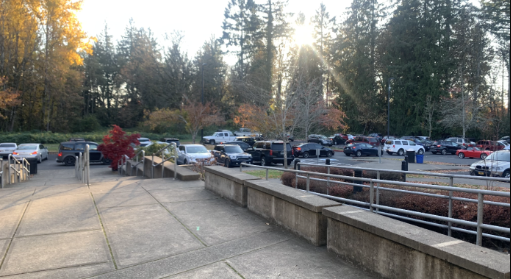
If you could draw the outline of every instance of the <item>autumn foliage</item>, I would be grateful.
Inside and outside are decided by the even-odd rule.
[[[105,157],[111,161],[111,166],[112,170],[117,170],[118,161],[122,158],[123,155],[127,155],[129,158],[133,158],[135,155],[134,149],[131,144],[139,145],[140,143],[138,140],[141,134],[134,134],[127,136],[125,132],[117,125],[113,125],[113,129],[108,132],[110,133],[103,137],[103,144],[98,145],[98,150],[102,152]]]

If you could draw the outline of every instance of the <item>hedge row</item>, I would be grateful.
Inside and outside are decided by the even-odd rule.
[[[52,144],[56,144],[67,141],[72,138],[83,138],[87,140],[96,142],[101,144],[103,137],[109,132],[107,130],[89,133],[63,133],[41,132],[33,132],[11,133],[0,133],[0,143],[7,142],[11,142],[19,144],[24,143],[33,143]],[[159,140],[162,138],[168,138],[173,137],[177,138],[181,140],[188,140],[192,137],[189,135],[174,135],[169,133],[163,134],[158,134],[142,132],[129,132],[129,134],[136,133],[141,134],[141,137],[146,137],[152,140]]]

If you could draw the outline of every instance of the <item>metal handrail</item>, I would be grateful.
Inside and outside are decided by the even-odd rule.
[[[27,168],[26,164],[30,165],[26,159],[27,158],[23,158],[20,162],[20,160],[18,160],[10,154],[8,156],[8,163],[9,165],[8,170],[8,174],[9,184],[13,184],[11,182],[11,170],[14,170],[17,178],[17,182],[20,183],[22,175],[25,174],[28,180],[30,176],[30,172],[29,168]],[[16,165],[20,165],[20,169],[18,170],[13,166]],[[11,163],[11,158],[12,160],[13,163]]]
[[[339,168],[357,170],[363,170],[379,172],[394,173],[404,174],[419,175],[423,175],[439,177],[457,178],[464,179],[469,179],[491,181],[510,182],[510,178],[496,177],[486,177],[482,176],[482,177],[466,175],[459,175],[436,173],[430,172],[408,171],[397,170],[379,169],[367,168],[348,166],[327,165],[321,164],[314,164],[298,162],[297,164],[303,166],[315,166],[332,168]]]
[[[84,153],[82,155],[81,151],[78,156],[75,156],[75,177],[83,183],[88,185],[87,186],[91,185],[90,184],[90,158],[89,145],[87,144],[86,143]]]
[[[380,172],[387,172],[388,170],[373,170],[377,171],[377,179],[336,175],[307,171],[260,166],[243,163],[239,165],[242,172],[242,165],[258,168],[266,169],[266,180],[268,180],[268,174],[269,170],[274,170],[295,173],[296,177],[295,182],[295,188],[297,188],[298,178],[306,178],[306,187],[305,191],[313,194],[331,199],[362,206],[369,207],[369,211],[380,214],[379,210],[392,211],[417,216],[425,217],[436,220],[447,222],[448,234],[450,237],[452,230],[460,231],[464,229],[452,228],[452,224],[458,224],[470,226],[477,228],[477,232],[471,232],[477,235],[476,245],[482,246],[482,236],[503,240],[510,242],[510,238],[505,238],[498,236],[482,233],[482,229],[487,229],[507,233],[511,233],[509,228],[487,225],[483,224],[483,208],[485,204],[489,204],[509,207],[509,204],[486,201],[484,201],[484,195],[510,197],[510,193],[495,191],[463,188],[448,186],[443,186],[384,180],[380,180]],[[431,196],[434,194],[419,192],[380,187],[381,183],[402,186],[404,186],[448,191],[450,196],[440,195],[436,197],[449,199],[448,217],[384,206],[379,204],[379,191],[384,190],[405,192],[413,194]],[[359,187],[365,187],[370,189],[370,202],[368,203],[328,195],[328,190],[330,183],[341,184]],[[452,201],[459,200],[478,203],[477,223],[458,219],[452,218]],[[327,181],[327,195],[310,191],[310,180]],[[453,197],[452,192],[472,193],[479,195],[477,200]],[[345,180],[364,182],[368,182],[368,185],[331,180],[329,178],[339,178]],[[421,220],[420,222],[432,225],[439,225],[436,223]],[[327,179],[314,178],[310,175],[326,177]],[[316,165],[324,167],[326,165]]]
[[[159,150],[155,153],[152,154],[152,160],[151,177],[154,178],[154,168],[160,166],[161,164],[162,168],[162,179],[164,176],[164,163],[169,160],[173,158],[174,158],[175,162],[174,163],[174,178],[172,179],[176,180],[177,174],[177,143],[173,142],[167,145]],[[174,155],[172,155],[165,159],[164,151],[169,147],[173,145],[174,147]],[[157,164],[154,163],[154,156],[161,151],[161,156],[162,162],[161,162]]]
[[[121,177],[122,175],[123,168],[122,167],[127,165],[127,160],[129,160],[129,158],[126,154],[122,155],[120,159],[118,160],[117,165],[117,166],[118,173]],[[126,174],[126,171],[123,173]]]
[[[132,170],[134,167],[136,170],[136,176],[138,176],[138,166],[141,162],[143,166],[145,166],[145,150],[141,150],[135,154],[135,160],[136,164],[131,166]],[[140,161],[138,160],[138,156],[141,152],[142,154],[142,160]],[[143,174],[142,174],[145,178],[145,167],[143,167],[143,171],[142,169]]]

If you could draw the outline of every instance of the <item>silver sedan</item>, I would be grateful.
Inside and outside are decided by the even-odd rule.
[[[13,152],[13,157],[18,160],[19,160],[23,158],[30,159],[36,159],[38,163],[40,163],[44,160],[48,160],[48,149],[41,144],[33,143],[30,143],[26,144],[22,144],[18,145],[17,149]]]

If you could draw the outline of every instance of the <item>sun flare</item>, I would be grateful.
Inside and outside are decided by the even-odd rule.
[[[298,45],[311,45],[314,41],[312,36],[313,32],[312,26],[305,24],[301,25],[296,25],[295,27],[294,40]]]

